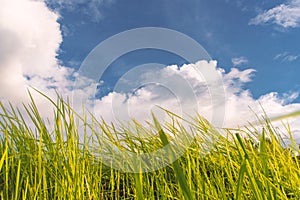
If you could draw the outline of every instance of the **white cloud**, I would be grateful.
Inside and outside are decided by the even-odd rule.
[[[35,87],[51,97],[55,98],[55,89],[66,96],[71,96],[72,92],[82,97],[86,97],[89,101],[84,102],[87,109],[94,108],[96,116],[100,116],[109,121],[115,121],[114,117],[127,121],[131,117],[141,121],[149,119],[150,109],[158,110],[154,105],[159,105],[180,114],[186,112],[193,114],[195,106],[192,99],[196,98],[195,103],[198,107],[198,112],[210,120],[213,114],[211,92],[208,88],[214,85],[208,85],[204,76],[195,69],[199,68],[215,70],[223,79],[226,98],[225,126],[231,127],[244,124],[248,121],[256,120],[254,114],[248,109],[249,105],[256,113],[261,114],[259,102],[271,117],[291,112],[300,109],[300,105],[292,102],[298,95],[297,93],[286,94],[281,96],[276,93],[265,94],[258,99],[253,98],[250,91],[243,89],[242,85],[252,80],[254,69],[248,69],[243,71],[233,68],[228,74],[222,69],[217,67],[217,61],[208,62],[204,61],[179,67],[175,65],[163,68],[158,71],[151,71],[134,78],[161,84],[151,84],[137,89],[134,93],[122,92],[115,92],[93,102],[92,97],[95,92],[93,89],[96,83],[77,74],[73,74],[71,69],[61,66],[56,58],[57,52],[62,41],[60,26],[57,22],[58,14],[50,11],[42,1],[19,0],[2,0],[0,10],[0,41],[1,45],[0,58],[0,101],[8,100],[18,105],[28,99],[27,90],[28,86]],[[42,97],[35,95],[35,99],[43,116],[48,117],[52,115],[51,108]],[[72,76],[78,77],[77,82],[80,86],[74,91],[70,90],[74,82],[69,78]],[[292,127],[300,130],[299,124],[294,118],[290,120]],[[184,86],[185,81],[195,94],[191,95]],[[82,107],[79,100],[75,107]],[[165,118],[161,111],[158,117]]]
[[[254,71],[255,73],[255,70],[253,69],[249,69],[242,71],[240,71],[236,68],[232,68],[230,72],[226,74],[225,73],[223,78],[229,82],[238,82],[235,80],[238,80],[243,83],[246,83],[251,81],[251,77]]]
[[[282,52],[284,53],[277,54],[274,58],[274,60],[278,60],[291,62],[297,60],[299,56],[300,55],[292,55],[287,52]]]
[[[8,100],[16,105],[21,105],[22,102],[28,103],[28,90],[32,87],[37,89],[53,98],[57,97],[55,90],[65,95],[71,94],[71,88],[73,83],[70,79],[73,74],[73,70],[59,65],[57,58],[57,52],[62,41],[62,37],[60,29],[60,25],[57,21],[59,17],[57,13],[50,11],[44,2],[40,1],[20,0],[2,0],[0,8],[0,42],[1,46],[0,57],[0,100],[4,101]],[[35,98],[36,102],[41,109],[42,114],[48,116],[52,114],[50,105],[45,99],[31,90]]]
[[[70,11],[74,11],[82,13],[90,17],[91,17],[92,20],[96,22],[100,21],[103,17],[101,10],[102,7],[108,5],[109,5],[115,1],[113,0],[88,0],[90,1],[82,0],[46,0],[47,3],[53,6],[57,9],[59,10],[62,9],[66,9]]]
[[[263,115],[262,107],[270,117],[280,116],[300,109],[300,104],[291,103],[294,99],[298,97],[298,93],[287,93],[280,96],[278,93],[274,92],[266,94],[257,99],[253,98],[250,91],[242,88],[243,84],[251,81],[253,75],[254,69],[249,69],[242,71],[234,68],[228,73],[221,69],[217,68],[217,62],[209,62],[202,61],[195,64],[185,65],[181,67],[175,66],[168,66],[158,71],[153,71],[152,77],[155,77],[158,82],[163,78],[166,82],[171,81],[178,80],[178,74],[189,83],[195,93],[198,106],[198,112],[211,121],[213,113],[211,96],[207,85],[201,74],[197,73],[194,67],[204,66],[214,68],[223,78],[226,97],[226,106],[224,123],[224,127],[233,127],[245,125],[249,122],[257,121],[257,119],[254,113],[258,114],[259,116]],[[188,106],[189,96],[185,98],[181,98],[175,95],[165,89],[159,89],[160,85],[148,87],[143,87],[137,90],[135,94],[125,93],[111,93],[99,100],[96,100],[94,110],[97,117],[102,116],[105,120],[115,122],[116,118],[122,121],[126,121],[131,118],[134,118],[143,121],[149,119],[151,109],[155,109],[155,105],[159,105],[181,115],[185,111],[190,109],[190,115],[194,114],[193,110]],[[300,129],[300,127],[294,119],[290,120],[293,130]],[[178,81],[176,87],[180,90],[184,89]],[[165,116],[159,113],[162,120]],[[153,80],[148,73],[149,80]]]
[[[0,37],[2,50],[0,54],[0,68],[1,72],[0,82],[1,86],[0,93],[1,97],[10,97],[10,99],[19,100],[24,96],[26,86],[31,85],[31,81],[27,80],[25,76],[32,79],[40,84],[42,82],[47,83],[46,79],[53,79],[54,82],[57,79],[63,79],[63,76],[69,72],[63,68],[57,67],[56,52],[62,40],[58,23],[57,22],[58,16],[54,13],[49,11],[43,2],[36,1],[18,0],[11,1],[9,0],[4,0],[1,2],[0,13]]]
[[[232,58],[232,62],[234,66],[240,66],[240,65],[248,63],[248,59],[244,57],[238,57],[236,58]]]
[[[292,0],[285,4],[281,4],[258,15],[254,18],[250,20],[249,24],[257,25],[260,24],[273,23],[285,28],[295,28],[299,26],[300,22],[300,0]]]

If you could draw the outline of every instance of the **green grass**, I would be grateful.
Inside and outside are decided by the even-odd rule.
[[[300,168],[298,159],[295,155],[293,149],[285,148],[279,135],[272,126],[270,120],[265,119],[260,123],[260,128],[250,127],[246,129],[225,129],[221,132],[216,130],[204,119],[199,116],[189,121],[189,127],[182,126],[178,117],[169,112],[171,122],[162,124],[153,115],[153,123],[146,127],[134,121],[127,125],[119,127],[94,119],[92,124],[88,124],[85,116],[78,116],[69,105],[60,99],[56,102],[53,117],[54,123],[48,124],[41,116],[32,98],[32,103],[24,107],[31,122],[26,121],[20,111],[12,106],[8,109],[1,104],[0,135],[0,199],[166,199],[300,199]],[[124,173],[106,165],[99,153],[115,154],[109,146],[113,145],[128,152],[147,153],[157,150],[175,140],[178,144],[178,148],[184,145],[188,131],[198,134],[180,158],[171,164],[155,171],[144,173]],[[92,135],[88,135],[86,131],[79,136],[79,124],[83,130],[92,129]],[[170,157],[175,156],[177,151],[173,146],[169,153]],[[207,144],[211,137],[216,139],[213,144]],[[213,145],[208,153],[204,153],[209,145]],[[147,167],[146,165],[136,166],[131,166],[127,163],[131,167]],[[291,134],[287,128],[287,134]]]

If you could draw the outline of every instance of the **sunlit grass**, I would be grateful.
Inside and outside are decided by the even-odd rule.
[[[295,155],[295,150],[287,148],[268,119],[263,120],[257,129],[249,127],[249,129],[222,130],[222,133],[213,128],[207,121],[199,116],[188,123],[188,127],[182,126],[176,116],[169,113],[173,123],[160,123],[154,116],[152,125],[146,127],[133,120],[131,127],[124,125],[119,127],[94,119],[88,124],[84,116],[77,116],[70,106],[60,99],[55,104],[56,108],[53,117],[53,123],[49,125],[40,115],[38,110],[32,98],[32,104],[25,106],[30,123],[25,118],[24,114],[12,106],[8,109],[1,104],[0,135],[0,199],[210,199],[300,199],[300,168],[298,159]],[[178,146],[185,140],[183,136],[191,131],[197,134],[189,146],[180,158],[171,164],[155,171],[144,173],[125,173],[105,165],[99,152],[113,154],[107,146],[113,145],[117,148],[136,153],[147,153],[152,152],[170,143],[172,139],[177,138]],[[210,136],[216,139],[213,144],[204,144]],[[79,133],[79,124],[83,125],[82,130],[91,129],[91,135],[84,131]],[[177,150],[172,148],[169,156],[175,156]],[[128,166],[132,167],[148,167],[146,166]],[[100,152],[99,148],[106,148]],[[287,134],[291,134],[287,128]]]

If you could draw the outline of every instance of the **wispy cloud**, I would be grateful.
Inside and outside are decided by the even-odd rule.
[[[283,61],[290,62],[294,61],[298,59],[299,55],[292,55],[288,53],[290,52],[285,52],[277,54],[274,58],[274,60],[279,60]]]
[[[278,25],[284,28],[294,28],[299,26],[300,24],[300,0],[292,0],[285,4],[281,4],[275,7],[265,11],[254,18],[250,20],[249,24],[251,25],[255,25],[271,23]]]
[[[231,60],[234,66],[239,66],[243,64],[245,64],[249,62],[247,58],[243,57],[238,57],[236,58],[232,58],[232,60]]]
[[[116,0],[88,0],[90,1],[82,0],[44,0],[48,3],[47,4],[56,9],[60,10],[61,9],[66,9],[70,11],[74,11],[83,13],[88,16],[93,20],[91,21],[99,22],[103,17],[103,15],[101,11],[102,7],[109,5],[115,1]]]

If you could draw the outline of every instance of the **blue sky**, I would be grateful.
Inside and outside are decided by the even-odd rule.
[[[128,120],[134,118],[142,121],[147,119],[150,110],[155,110],[157,105],[180,112],[195,110],[208,119],[214,119],[214,114],[223,119],[225,127],[241,125],[254,120],[255,117],[249,107],[257,114],[262,114],[261,104],[270,116],[277,116],[300,110],[300,81],[298,77],[300,73],[300,0],[271,1],[221,0],[153,0],[149,1],[133,0],[36,0],[2,0],[0,10],[0,101],[9,101],[19,106],[28,101],[28,89],[35,88],[55,99],[57,92],[66,98],[73,99],[73,107],[82,106],[82,101],[88,110],[93,110],[96,116],[111,121],[118,119]],[[156,49],[144,49],[133,51],[119,57],[105,70],[101,80],[93,80],[77,71],[96,46],[124,31],[143,27],[159,27],[177,31],[191,38],[201,45],[211,55],[212,61],[201,60],[190,63],[183,58],[170,52]],[[216,90],[215,82],[204,82],[208,77],[204,77],[199,74],[199,69],[207,70],[223,80],[222,87],[224,94],[219,94],[210,90],[214,86]],[[51,117],[53,108],[38,94],[33,94],[44,117]],[[140,83],[152,82],[148,85],[140,85],[130,92],[113,90],[116,85],[133,86],[136,80]],[[294,119],[288,121],[296,130],[300,130],[299,120]],[[189,90],[183,87],[185,79],[194,94],[189,96]],[[151,68],[148,63],[162,63],[161,68]],[[173,44],[181,44],[175,38]],[[179,97],[173,93],[179,91]],[[163,83],[170,87],[162,87]],[[128,44],[137,40],[132,39]]]
[[[48,4],[52,9],[58,9],[61,16],[59,20],[64,34],[63,42],[60,49],[59,58],[65,65],[78,69],[80,64],[90,51],[100,42],[117,33],[134,28],[151,26],[156,27],[163,27],[179,31],[186,34],[196,40],[206,49],[213,59],[218,60],[218,66],[228,71],[234,66],[231,59],[238,58],[244,58],[242,63],[236,66],[241,69],[254,68],[256,72],[252,82],[244,86],[251,90],[255,98],[270,92],[277,92],[282,93],[300,91],[300,81],[298,77],[300,73],[300,51],[299,47],[300,41],[300,29],[296,27],[284,27],[271,20],[267,23],[255,24],[249,24],[256,16],[281,4],[288,4],[290,1],[257,1],[229,0],[225,1],[207,0],[198,1],[192,0],[183,1],[179,0],[167,1],[156,0],[148,1],[120,1],[114,0],[109,2],[103,1],[95,5],[98,12],[90,11],[87,3],[59,4],[55,1]],[[131,57],[119,59],[118,68],[107,74],[112,83],[106,82],[105,87],[113,86],[113,80],[118,77],[112,72],[120,69],[123,63],[127,69],[139,62],[157,61],[166,64],[183,64],[179,59],[168,59],[164,53],[139,52],[144,56],[136,56],[141,60]],[[298,103],[300,98],[295,99]],[[125,72],[120,71],[119,75]]]

